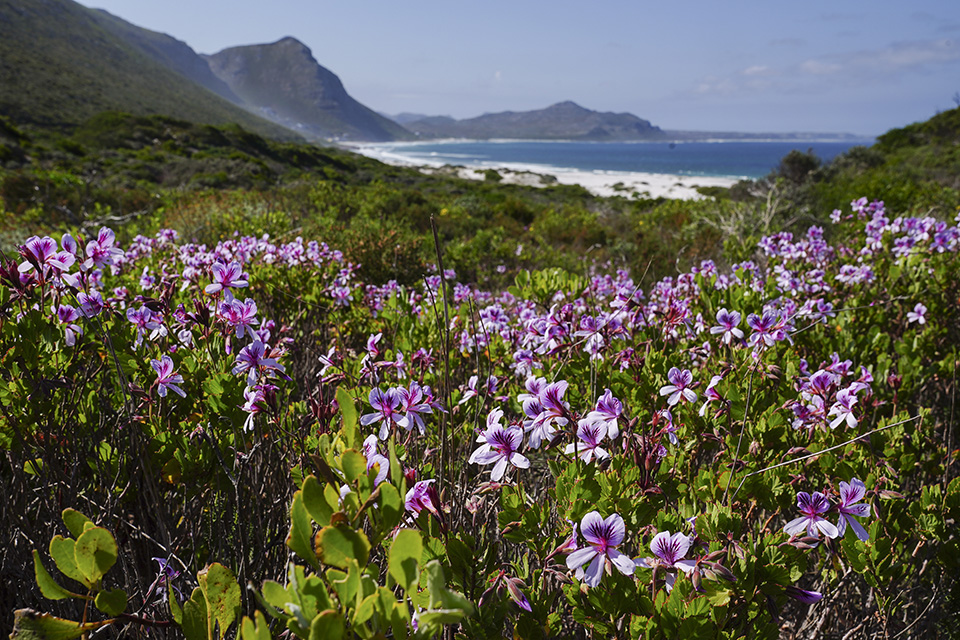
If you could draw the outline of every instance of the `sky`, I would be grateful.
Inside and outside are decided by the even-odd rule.
[[[597,111],[629,112],[670,130],[850,133],[871,137],[957,106],[960,99],[960,3],[956,0],[807,0],[803,2],[686,0],[503,1],[468,2],[423,0],[270,0],[83,0],[86,6],[101,8],[139,26],[169,34],[205,54],[233,46],[272,42],[291,35],[307,45],[319,63],[339,76],[349,94],[367,106],[388,115],[404,112],[465,118],[493,112],[536,110],[567,99]]]

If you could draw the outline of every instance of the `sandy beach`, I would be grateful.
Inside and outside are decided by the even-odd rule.
[[[704,198],[695,188],[712,186],[729,187],[736,183],[737,179],[724,177],[692,176],[652,173],[609,171],[586,171],[574,169],[522,164],[485,165],[454,165],[425,162],[422,158],[412,159],[397,151],[398,145],[394,143],[389,145],[367,144],[347,145],[350,150],[389,164],[417,167],[421,171],[428,174],[451,174],[465,179],[484,180],[489,170],[494,168],[502,178],[501,183],[518,184],[535,187],[545,187],[557,184],[578,185],[600,197],[652,198],[661,197],[677,199],[699,199]]]

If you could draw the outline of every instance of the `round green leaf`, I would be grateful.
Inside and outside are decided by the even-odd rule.
[[[320,530],[315,539],[315,549],[317,557],[325,564],[340,568],[347,568],[349,559],[353,559],[361,566],[365,566],[368,562],[370,547],[369,541],[363,532],[354,530],[348,527],[327,526]]]
[[[104,590],[97,593],[94,603],[99,610],[109,616],[116,616],[124,612],[127,607],[127,594],[121,589]]]
[[[113,565],[117,558],[117,546],[115,540],[110,532],[100,527],[88,528],[77,540],[74,549],[76,565],[80,572],[90,581],[95,583],[99,581]]]
[[[411,589],[415,589],[419,578],[418,566],[423,550],[422,540],[419,532],[412,529],[403,529],[398,532],[390,549],[388,565],[388,573],[408,594]]]

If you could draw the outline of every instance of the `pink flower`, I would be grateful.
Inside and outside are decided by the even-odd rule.
[[[151,366],[157,373],[158,377],[156,382],[159,397],[165,397],[170,389],[182,397],[186,397],[186,393],[177,385],[184,382],[183,377],[174,371],[174,364],[172,358],[165,354],[160,360],[151,360]]]

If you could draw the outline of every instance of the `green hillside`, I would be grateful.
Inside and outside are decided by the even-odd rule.
[[[273,137],[296,137],[293,133],[257,117],[170,69],[120,38],[103,24],[102,13],[81,6],[69,0],[0,0],[0,113],[19,123],[27,123],[49,127],[68,127],[78,124],[103,111],[120,110],[140,115],[161,114],[193,121],[217,124],[236,122],[251,130]]]

